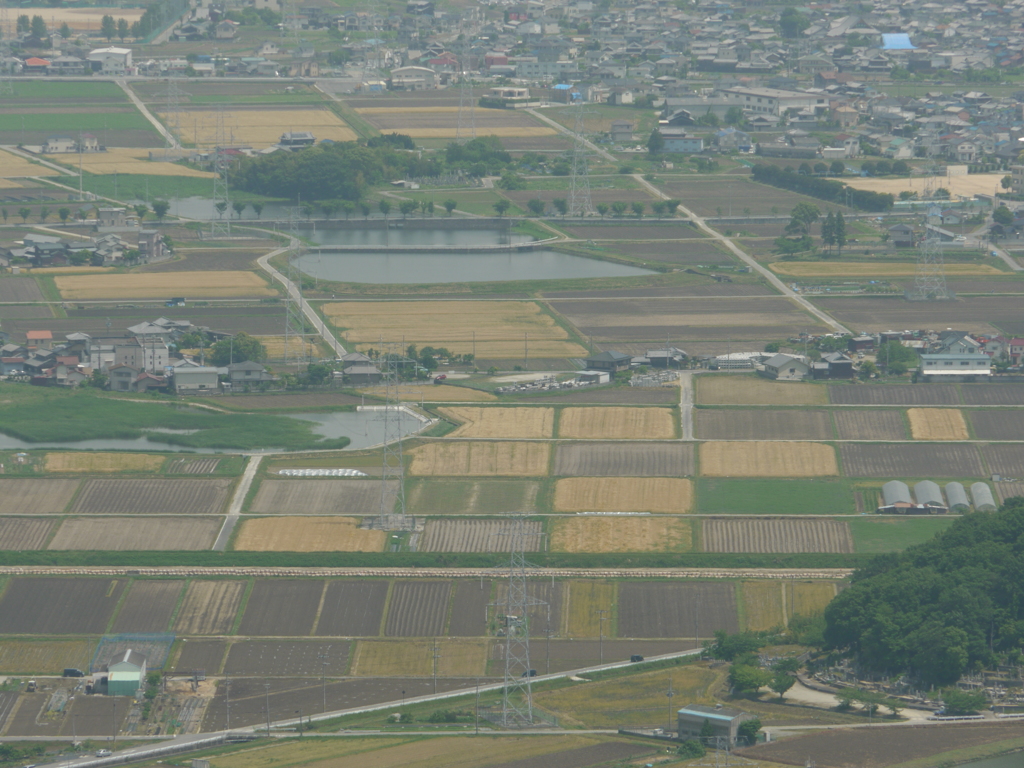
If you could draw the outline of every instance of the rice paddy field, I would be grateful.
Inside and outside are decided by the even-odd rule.
[[[968,429],[961,411],[956,409],[912,408],[907,411],[912,437],[918,440],[948,440],[953,441],[969,439]]]
[[[573,439],[660,439],[676,437],[676,420],[674,411],[666,408],[580,407],[567,407],[561,411],[558,429],[559,437]]]
[[[708,477],[817,477],[839,474],[834,448],[828,444],[797,442],[723,442],[702,443],[699,450],[701,474]]]
[[[544,443],[514,442],[456,442],[452,443],[430,443],[410,450],[412,460],[409,471],[411,475],[428,476],[542,476],[547,474],[550,455],[550,446]]]
[[[131,174],[157,176],[177,176],[212,179],[215,174],[181,164],[150,159],[151,152],[156,158],[162,154],[163,149],[127,148],[112,147],[103,152],[81,154],[81,169],[89,173],[101,175],[118,174]],[[65,165],[77,171],[79,164],[79,154],[46,155],[47,160]]]
[[[355,111],[364,119],[383,133],[398,131],[413,138],[425,139],[438,138],[455,138],[457,134],[459,107],[447,105],[395,107],[388,106],[356,107]],[[529,138],[556,136],[557,131],[549,126],[541,124],[529,114],[518,110],[495,110],[476,108],[474,116],[476,135],[481,136],[492,135],[500,137]]]
[[[251,519],[244,522],[234,541],[234,549],[242,551],[309,552],[381,552],[388,536],[384,531],[359,528],[362,519],[339,517],[313,517],[288,516]]]
[[[685,513],[690,511],[692,504],[692,486],[690,480],[679,478],[633,478],[611,477],[590,478],[575,477],[559,479],[556,483],[553,506],[557,512],[628,512]]]
[[[637,517],[617,518],[578,516],[555,520],[551,535],[550,550],[561,552],[681,552],[690,551],[693,545],[693,532],[690,520],[673,517]]]
[[[447,407],[438,409],[440,414],[461,425],[454,431],[449,433],[448,437],[525,439],[553,437],[554,409],[545,407],[531,408],[524,407],[514,408],[492,407]]]
[[[223,110],[183,109],[177,117],[178,134],[182,142],[199,147],[211,147],[216,145],[220,130],[228,137],[229,144],[246,144],[258,148],[264,148],[277,143],[283,133],[293,131],[311,131],[317,140],[354,141],[358,138],[357,134],[333,112],[326,108],[276,108],[273,104],[250,109],[235,108]],[[174,128],[174,124],[166,114],[159,114],[162,120]],[[217,124],[221,119],[223,128]]]
[[[68,275],[55,277],[54,281],[63,299],[70,300],[117,299],[157,299],[179,295],[191,298],[224,298],[277,296],[276,292],[257,273],[245,271],[205,271],[201,272],[138,273],[107,275]]]
[[[11,179],[24,177],[55,176],[59,175],[58,171],[32,162],[20,156],[4,150],[0,150],[0,178]]]
[[[343,339],[362,348],[379,346],[379,338],[404,339],[403,343],[446,348],[456,354],[474,353],[477,359],[522,358],[525,339],[531,357],[578,357],[587,355],[585,348],[569,338],[569,333],[535,303],[523,301],[397,301],[393,302],[352,302],[323,304],[322,310],[329,321],[340,330]]]
[[[165,460],[165,456],[123,452],[115,453],[80,451],[82,452],[53,452],[46,455],[44,467],[47,472],[84,474],[91,473],[111,473],[156,472],[161,468]]]
[[[828,403],[828,393],[824,386],[808,383],[771,381],[752,374],[740,375],[703,375],[695,378],[697,402],[704,405],[774,405],[785,406],[808,405],[822,405]]]

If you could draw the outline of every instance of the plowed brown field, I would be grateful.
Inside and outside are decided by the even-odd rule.
[[[194,581],[189,585],[175,620],[174,631],[183,635],[219,635],[228,633],[232,627],[247,584],[243,581]]]
[[[804,520],[784,519],[742,519],[730,520],[706,519],[703,524],[703,550],[709,552],[737,552],[782,553],[808,552],[853,553],[853,540],[848,524],[842,521],[823,519]]]
[[[755,375],[744,374],[742,375],[710,375],[696,377],[697,393],[697,403],[709,405],[815,405],[827,403],[827,390],[822,386],[809,383],[768,381]]]

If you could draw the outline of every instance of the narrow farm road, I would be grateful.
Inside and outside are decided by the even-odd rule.
[[[128,97],[139,111],[170,144],[172,148],[177,149],[181,148],[178,138],[173,135],[148,109],[128,85],[125,80],[119,79],[115,81]]]
[[[225,521],[213,547],[213,551],[225,551],[234,528],[237,523],[242,510],[242,506],[254,479],[263,456],[259,454],[248,456],[248,461],[240,481],[231,500]]]
[[[283,275],[269,263],[270,259],[289,250],[296,248],[300,244],[297,238],[291,238],[288,245],[274,250],[265,254],[257,259],[258,265],[271,276],[272,281],[276,281],[280,283],[294,300],[300,302],[302,312],[312,326],[330,346],[337,359],[347,353],[345,349],[319,316],[314,309],[299,292],[293,282]]]
[[[808,312],[836,331],[843,333],[852,333],[849,329],[815,306],[811,302],[788,287],[782,280],[735,244],[732,240],[711,227],[704,219],[680,203],[679,209],[693,221],[697,227],[726,247],[741,260],[761,275],[782,294],[793,300]],[[648,190],[660,199],[669,199],[667,195],[645,179],[638,173],[631,176]]]
[[[694,441],[693,420],[693,375],[691,371],[680,371],[680,407],[681,429],[681,439],[684,441]]]
[[[540,113],[537,109],[530,109],[524,110],[561,133],[570,136],[574,136],[573,132],[564,126]],[[599,155],[603,159],[609,162],[617,164],[618,162],[615,157],[605,150],[597,146],[584,137],[584,143],[587,148]]]

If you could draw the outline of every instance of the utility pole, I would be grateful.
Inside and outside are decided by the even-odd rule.
[[[225,679],[226,705],[226,730],[230,730],[230,689],[231,683],[230,679]]]
[[[668,699],[668,731],[672,730],[673,721],[672,714],[672,698],[674,697],[675,693],[673,689],[673,684],[672,677],[670,674],[669,679],[669,687],[666,695]]]
[[[267,724],[267,735],[269,739],[271,729],[271,723],[269,703],[269,692],[271,685],[269,681],[264,683],[265,693],[265,704]]]
[[[437,694],[437,683],[438,661],[440,657],[440,651],[437,645],[436,637],[433,641],[432,656],[433,693]]]
[[[322,653],[318,654],[318,659],[320,660],[322,668],[322,696],[323,700],[322,705],[322,712],[326,714],[326,669],[329,662],[329,658],[328,653],[330,649],[329,645]]]
[[[603,664],[603,624],[606,619],[604,615],[610,611],[607,609],[597,609],[595,612],[599,614],[599,659],[601,664]]]

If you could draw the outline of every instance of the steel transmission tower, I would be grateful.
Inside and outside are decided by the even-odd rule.
[[[413,521],[406,514],[404,477],[402,413],[403,409],[399,388],[399,373],[401,365],[407,361],[398,345],[381,341],[378,367],[381,371],[385,393],[385,404],[380,418],[383,423],[383,441],[379,524],[382,530],[409,530]]]
[[[504,601],[494,604],[505,612],[499,616],[504,636],[503,650],[504,672],[500,725],[511,728],[531,726],[534,722],[529,634],[529,609],[546,603],[528,594],[527,585],[528,574],[537,568],[528,563],[525,556],[528,538],[525,513],[508,513],[504,526],[498,535],[507,537],[510,560],[507,570],[507,594]]]
[[[302,272],[294,262],[305,253],[305,248],[300,248],[293,257],[289,257],[286,277],[291,285],[286,288],[285,307],[284,352],[285,364],[295,366],[300,369],[308,363],[308,346],[306,340],[306,323],[303,311],[302,284]]]
[[[178,85],[176,76],[169,71],[167,79],[167,88],[155,96],[163,96],[165,101],[164,110],[164,123],[170,136],[165,138],[165,156],[171,156],[174,150],[180,149],[181,127],[181,100],[185,94]],[[198,137],[196,137],[196,144],[198,144]]]
[[[955,298],[955,294],[949,291],[946,280],[943,257],[938,237],[929,230],[920,245],[915,275],[915,287],[904,294],[907,299],[913,301],[925,301],[948,300]]]
[[[13,83],[11,78],[10,59],[11,55],[9,41],[14,36],[8,29],[8,17],[6,5],[6,0],[0,0],[0,96],[13,96]]]
[[[574,142],[572,158],[572,171],[568,204],[568,216],[581,217],[593,213],[587,161],[587,148],[585,140],[585,122],[584,103],[582,96],[578,94],[572,108],[575,114],[574,127]]]
[[[227,143],[224,114],[223,108],[218,108],[216,115],[214,161],[213,198],[214,204],[218,211],[218,217],[211,220],[211,233],[214,237],[230,235],[231,229],[230,217],[231,213],[228,180],[228,168],[231,161],[229,156],[223,152]],[[223,206],[223,213],[218,209]]]
[[[475,105],[472,82],[469,76],[471,70],[470,65],[470,46],[468,40],[463,43],[459,64],[460,72],[460,97],[456,141],[460,145],[476,138],[475,111]]]

